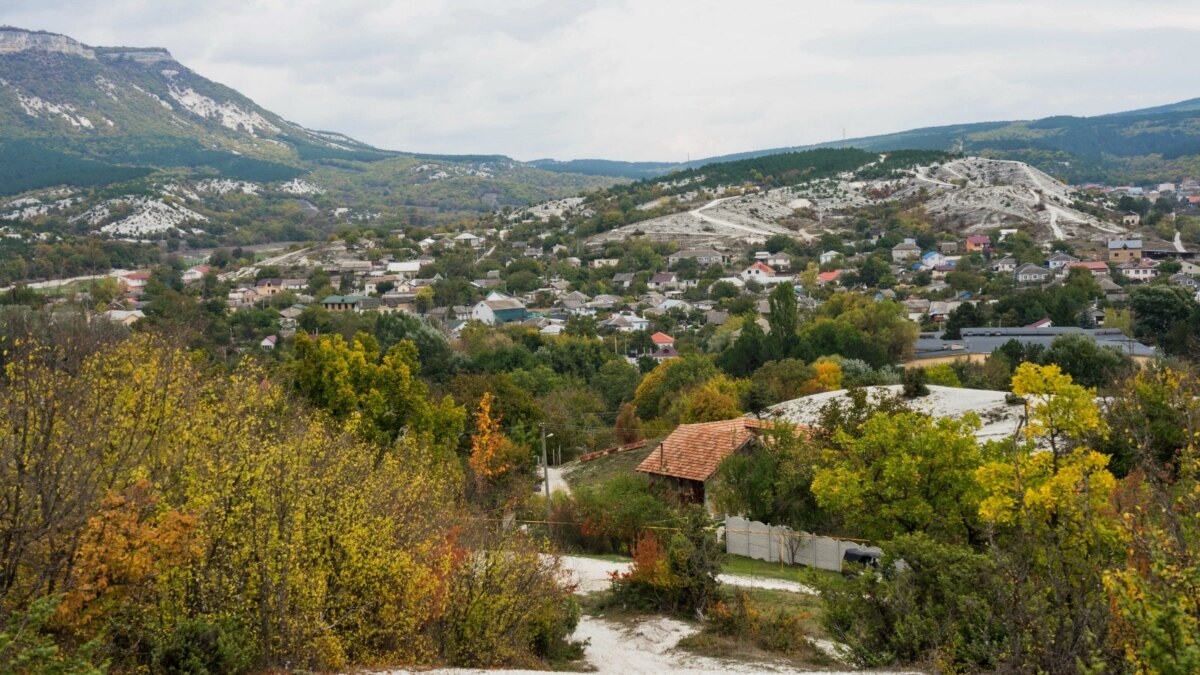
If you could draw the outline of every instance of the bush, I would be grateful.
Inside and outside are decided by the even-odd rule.
[[[718,600],[710,607],[702,633],[690,644],[714,656],[720,656],[741,651],[740,642],[746,642],[762,650],[791,657],[803,657],[809,661],[820,661],[824,660],[808,638],[801,622],[809,617],[806,613],[778,609],[772,612],[763,612],[746,592],[738,590],[731,598]]]
[[[1004,588],[991,559],[965,546],[939,543],[922,534],[904,536],[884,545],[886,553],[879,571],[868,571],[850,578],[831,581],[822,591],[822,622],[832,638],[847,645],[851,659],[860,667],[879,667],[897,662],[908,663],[935,660],[942,672],[969,672],[996,668],[1007,648],[1005,623],[997,613],[997,600]]]
[[[644,531],[633,548],[634,561],[628,572],[614,576],[611,592],[612,600],[640,607],[701,616],[717,596],[718,578],[724,558],[724,550],[711,528],[711,521],[702,506],[691,506],[684,511],[679,520],[678,526],[664,547],[652,531]]]
[[[930,392],[927,385],[927,374],[923,368],[912,368],[905,370],[902,381],[903,391],[903,396],[909,399],[928,396]]]
[[[598,553],[628,552],[642,531],[649,525],[669,520],[671,513],[670,506],[650,489],[646,475],[629,473],[597,485],[583,487],[576,491],[574,505],[564,505],[561,515],[578,524],[579,543],[586,551]]]
[[[182,621],[161,645],[156,661],[161,672],[173,675],[201,675],[234,674],[248,671],[255,662],[257,656],[247,630],[235,622],[218,622],[202,617]]]

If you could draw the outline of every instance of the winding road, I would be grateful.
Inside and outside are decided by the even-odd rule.
[[[738,224],[722,219],[706,215],[703,211],[735,198],[736,197],[724,197],[715,199],[701,207],[688,212],[692,216],[709,223],[741,231],[766,237],[770,237],[775,233]]]

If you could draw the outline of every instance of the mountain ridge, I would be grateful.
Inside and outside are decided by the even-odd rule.
[[[922,127],[891,133],[795,146],[784,146],[713,156],[685,162],[627,162],[603,159],[568,160],[540,159],[530,163],[548,170],[606,170],[612,175],[641,179],[712,164],[820,148],[854,147],[874,151],[909,149],[959,151],[990,157],[1025,161],[1069,180],[1116,182],[1153,182],[1170,177],[1181,178],[1187,173],[1200,173],[1200,97],[1157,106],[1092,116],[1057,115],[1033,120],[987,121]],[[1122,135],[1135,136],[1134,142],[1123,142]],[[1158,166],[1152,166],[1156,154],[1163,155]],[[1155,132],[1158,126],[1166,126],[1165,131]],[[1180,157],[1189,157],[1187,162],[1179,162]],[[1072,145],[1064,141],[1080,141]]]

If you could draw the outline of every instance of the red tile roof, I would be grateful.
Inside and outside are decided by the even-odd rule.
[[[642,472],[704,482],[713,475],[721,463],[757,435],[759,429],[770,426],[770,422],[761,422],[755,419],[742,417],[718,422],[681,425],[658,445],[635,470]]]
[[[664,344],[672,344],[675,342],[674,338],[662,332],[657,332],[651,336],[652,342],[657,345]]]
[[[818,273],[818,282],[823,283],[827,283],[838,280],[844,270],[838,269],[833,271]]]

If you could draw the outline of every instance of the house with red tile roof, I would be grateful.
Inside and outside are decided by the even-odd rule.
[[[844,270],[839,269],[817,274],[817,280],[819,285],[824,285],[838,281],[841,277]]]
[[[761,430],[771,427],[772,423],[748,417],[715,422],[680,425],[654,448],[635,470],[650,475],[653,480],[661,481],[673,486],[683,502],[707,504],[706,487],[723,461],[734,454],[745,451],[761,441]]]
[[[774,269],[767,265],[761,262],[755,262],[745,269],[738,275],[744,280],[754,279],[759,280],[775,277],[776,273]]]
[[[990,236],[984,235],[974,235],[966,237],[966,250],[969,252],[983,252],[991,249],[991,241]]]
[[[1072,269],[1079,268],[1086,269],[1091,272],[1093,276],[1109,276],[1110,269],[1107,263],[1099,261],[1077,261],[1065,265],[1064,269],[1068,271]]]
[[[655,332],[650,338],[655,347],[660,349],[666,347],[673,347],[675,342],[673,337],[662,332]]]

